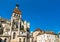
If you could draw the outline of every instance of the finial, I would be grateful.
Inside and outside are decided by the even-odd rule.
[[[18,6],[20,5],[16,4],[16,8],[20,7]]]

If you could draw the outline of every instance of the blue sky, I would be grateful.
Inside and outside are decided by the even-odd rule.
[[[17,3],[21,6],[19,8],[22,12],[22,16],[23,20],[28,20],[26,21],[30,22],[30,27],[31,29],[29,30],[33,31],[37,28],[39,28],[45,31],[47,30],[48,31],[53,31],[57,33],[60,31],[60,1],[58,0],[0,0],[0,16],[4,17],[2,18],[10,19],[14,8],[15,8],[16,3]]]

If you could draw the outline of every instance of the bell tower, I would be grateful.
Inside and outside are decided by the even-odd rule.
[[[19,5],[17,3],[16,6],[14,10],[13,11],[11,19],[11,29],[9,30],[18,30],[18,33],[20,29],[20,25],[21,17],[21,11],[19,9]]]

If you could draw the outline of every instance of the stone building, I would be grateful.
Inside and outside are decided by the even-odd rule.
[[[32,40],[32,37],[30,33],[30,23],[25,21],[23,21],[22,16],[22,14],[20,10],[19,9],[19,5],[17,4],[13,11],[12,15],[10,20],[5,19],[1,17],[0,18],[0,42],[33,42],[29,40]]]
[[[37,36],[37,42],[59,42],[58,39],[58,37],[55,33],[51,32],[47,31],[49,32],[41,33],[40,35],[40,32]]]
[[[37,42],[37,36],[40,32],[40,34],[45,32],[43,31],[39,28],[37,28],[33,33],[33,42]]]
[[[58,34],[59,40],[58,38],[59,42],[60,42],[60,31]]]
[[[51,31],[44,31],[39,28],[37,28],[33,33],[33,42],[60,42],[59,36],[60,38],[60,32],[58,37],[58,34],[55,33]]]

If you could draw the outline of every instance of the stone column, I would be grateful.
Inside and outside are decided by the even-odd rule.
[[[27,38],[25,38],[25,42],[27,42]]]
[[[27,31],[27,23],[28,22],[24,21],[24,30]]]
[[[21,42],[23,42],[23,38],[21,38]]]
[[[30,41],[31,42],[33,42],[33,38],[31,36]]]
[[[20,33],[20,24],[21,22],[19,18],[18,27],[18,36]]]
[[[7,39],[7,42],[9,42],[9,39]]]

